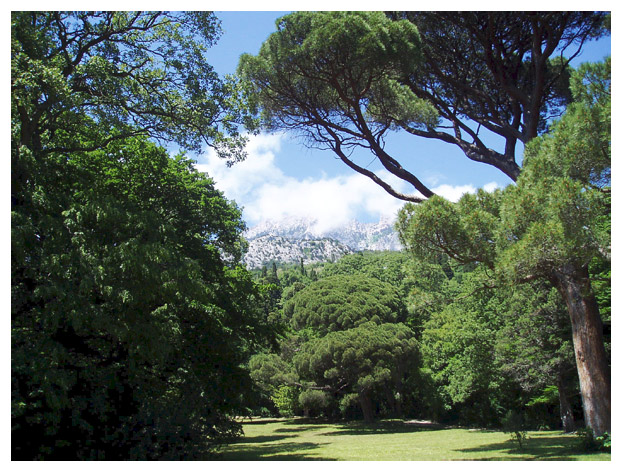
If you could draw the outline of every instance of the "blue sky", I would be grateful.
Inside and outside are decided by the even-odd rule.
[[[383,217],[393,217],[404,203],[390,196],[367,178],[352,171],[330,152],[307,149],[296,137],[285,135],[262,135],[252,138],[249,144],[247,160],[229,168],[212,153],[208,152],[197,157],[197,167],[215,179],[217,187],[244,209],[244,217],[250,227],[262,220],[301,216],[317,219],[319,227],[328,230],[349,220],[376,221]],[[490,188],[507,186],[511,181],[498,170],[469,160],[454,146],[423,139],[417,139],[405,133],[394,133],[387,141],[387,150],[435,192],[455,201],[463,192],[472,192],[478,187]],[[275,20],[286,12],[216,11],[216,16],[221,20],[224,33],[216,46],[209,50],[207,59],[220,74],[234,73],[240,55],[244,53],[257,54],[262,43],[275,28]],[[587,45],[578,62],[600,60],[611,53],[611,44],[609,38]],[[380,170],[381,166],[373,160],[373,156],[359,155],[360,164],[370,163],[371,170]],[[403,187],[404,192],[412,192],[408,187]]]

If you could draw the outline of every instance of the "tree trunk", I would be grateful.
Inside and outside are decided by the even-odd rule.
[[[398,392],[396,396],[394,398],[395,402],[395,406],[394,413],[396,417],[400,419],[403,418],[402,403],[401,397],[401,393]]]
[[[570,315],[574,349],[580,385],[586,427],[591,428],[595,436],[599,436],[606,432],[611,432],[611,375],[607,360],[604,344],[602,323],[597,303],[591,287],[587,266],[579,268],[569,264],[555,272],[554,281],[566,304]]]
[[[372,422],[374,416],[372,404],[371,400],[368,394],[364,393],[359,394],[359,402],[362,409],[364,420],[366,422]]]
[[[565,384],[563,378],[561,374],[559,374],[557,384],[559,398],[560,408],[560,415],[564,432],[568,433],[576,430],[575,422],[571,406],[568,400],[566,392]]]
[[[393,417],[398,418],[402,418],[401,396],[400,392],[394,393],[391,385],[388,384],[384,386],[384,392],[386,401],[389,405]]]

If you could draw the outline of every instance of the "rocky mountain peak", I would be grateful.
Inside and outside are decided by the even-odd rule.
[[[311,219],[290,217],[280,220],[266,220],[251,228],[244,234],[249,243],[249,249],[244,260],[247,266],[252,269],[272,262],[296,262],[302,258],[309,263],[335,260],[346,254],[367,250],[379,251],[388,250],[396,251],[402,249],[394,228],[394,221],[389,218],[382,219],[377,223],[364,223],[352,221],[347,224],[328,229],[319,225],[317,221]]]

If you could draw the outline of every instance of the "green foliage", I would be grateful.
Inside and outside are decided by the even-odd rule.
[[[321,338],[313,339],[306,343],[294,358],[294,364],[301,379],[312,381],[318,386],[327,386],[332,391],[356,396],[360,403],[370,399],[378,399],[379,392],[385,395],[383,391],[386,387],[393,396],[398,392],[406,374],[418,366],[419,348],[412,331],[402,324],[387,323],[379,325],[372,322],[367,322],[355,328],[330,333]]]
[[[422,40],[426,60],[419,75],[409,78],[409,82],[418,93],[428,92],[437,104],[453,104],[454,108],[440,113],[448,120],[466,116],[483,126],[486,122],[507,125],[508,130],[497,130],[497,134],[507,139],[511,129],[520,133],[520,138],[524,143],[533,137],[532,133],[546,131],[548,117],[559,116],[571,98],[568,89],[569,62],[567,53],[559,56],[555,52],[564,51],[580,37],[584,40],[600,37],[607,34],[602,24],[607,14],[591,12],[476,12],[410,12],[391,12],[393,18],[407,18],[418,27]],[[544,30],[556,30],[557,36],[544,39],[538,32]],[[529,105],[538,104],[538,115],[529,116]],[[521,111],[518,121],[511,121],[517,110]],[[519,99],[514,95],[519,90],[526,95]],[[536,50],[538,61],[532,55]],[[494,103],[494,113],[490,107]]]
[[[577,431],[577,435],[579,439],[579,447],[583,452],[604,451],[611,451],[611,435],[607,432],[600,436],[595,436],[592,430],[588,428],[584,428]]]
[[[340,398],[339,403],[339,409],[343,418],[347,419],[351,417],[351,411],[357,409],[359,404],[359,395],[356,393],[348,393]]]
[[[456,205],[437,195],[429,199],[422,205],[407,204],[400,210],[397,228],[400,239],[407,249],[413,252],[416,256],[425,260],[435,259],[437,254],[445,254],[460,263],[483,263],[491,268],[495,257],[495,246],[494,233],[498,219],[501,192],[497,191],[490,193],[480,190],[475,195],[465,194]]]
[[[312,389],[308,389],[301,392],[298,398],[298,402],[305,412],[309,412],[311,414],[315,413],[316,415],[326,410],[329,406],[331,401],[329,393],[321,390]]]
[[[274,392],[271,397],[271,398],[278,410],[280,415],[288,417],[293,416],[295,411],[298,409],[298,401],[300,393],[300,389],[294,386],[280,385]]]
[[[218,148],[225,156],[236,157],[242,143],[235,127],[240,114],[231,108],[233,94],[203,60],[203,52],[217,37],[218,23],[210,13],[76,12],[12,12],[11,49],[12,268],[12,443],[14,459],[155,459],[204,458],[219,444],[240,435],[240,428],[231,418],[245,403],[253,385],[243,365],[271,334],[260,311],[263,295],[239,263],[243,249],[241,211],[215,188],[212,180],[195,170],[192,162],[181,154],[173,158],[147,138],[177,142],[181,146],[198,150],[202,141]]]
[[[325,264],[322,270],[321,276],[324,277],[340,275],[365,275],[391,285],[395,288],[399,290],[400,294],[405,296],[410,288],[405,283],[408,274],[404,267],[405,262],[409,259],[403,252],[381,251],[383,252],[365,252],[346,255],[341,258],[335,263]]]
[[[419,137],[436,139],[456,146],[471,160],[492,165],[514,180],[521,174],[516,158],[517,144],[526,143],[546,129],[551,117],[558,117],[569,100],[568,75],[570,69],[567,48],[577,45],[577,55],[585,41],[605,35],[605,13],[584,12],[389,12],[297,12],[278,19],[276,31],[264,42],[257,56],[243,55],[238,65],[241,87],[261,114],[261,124],[267,130],[293,130],[316,146],[331,150],[352,169],[368,177],[396,198],[412,202],[422,202],[417,192],[403,193],[379,173],[373,172],[352,160],[352,150],[361,147],[375,156],[387,172],[410,185],[426,198],[434,194],[389,152],[385,143],[390,131],[398,129]],[[488,143],[480,129],[492,130],[492,140],[501,138],[503,143]],[[556,35],[541,35],[541,31],[555,31]]]
[[[497,424],[499,419],[498,407],[508,402],[515,394],[515,387],[503,374],[495,349],[497,335],[502,325],[502,316],[504,309],[504,301],[491,289],[481,287],[482,279],[480,272],[472,272],[463,275],[459,292],[453,296],[445,294],[443,305],[431,313],[428,320],[424,323],[421,339],[421,344],[424,366],[430,370],[433,379],[444,401],[446,410],[455,412],[460,422],[487,426]]]
[[[13,208],[12,307],[13,403],[21,408],[13,413],[15,455],[20,457],[87,458],[156,458],[203,454],[212,444],[237,434],[239,428],[225,417],[241,405],[243,393],[250,389],[250,379],[240,366],[267,334],[257,307],[261,296],[245,270],[224,262],[240,258],[240,210],[225,200],[210,180],[197,172],[185,158],[170,159],[163,150],[141,139],[113,143],[104,151],[72,156],[65,164],[56,188],[41,185],[37,206]],[[59,439],[64,441],[64,448],[53,447]],[[22,218],[34,209],[36,218]],[[71,186],[72,193],[61,192],[63,186]]]
[[[378,117],[378,126],[386,127],[393,121],[390,114],[399,114],[403,120],[417,123],[434,121],[435,113],[394,79],[414,71],[421,58],[419,37],[416,28],[407,21],[393,22],[380,12],[298,12],[279,18],[276,31],[266,40],[257,56],[243,55],[240,60],[239,74],[251,84],[257,99],[261,104],[265,122],[274,128],[289,127],[322,113],[341,119],[344,128],[354,128],[345,117],[354,110],[360,109],[371,118]],[[331,131],[339,132],[338,126],[330,126]],[[351,103],[350,97],[357,97],[356,105]]]
[[[588,319],[587,310],[597,314],[599,308],[594,305],[587,270],[589,264],[606,276],[607,266],[594,264],[610,259],[610,69],[608,60],[604,65],[582,68],[573,79],[574,89],[580,89],[579,98],[553,126],[551,133],[534,140],[526,147],[524,169],[515,186],[489,193],[480,190],[476,195],[464,195],[455,205],[437,196],[417,206],[408,203],[400,213],[398,227],[402,242],[415,256],[432,261],[441,253],[460,263],[481,268],[478,274],[485,276],[471,290],[496,286],[503,291],[507,290],[510,296],[499,294],[510,306],[500,310],[509,316],[497,345],[506,372],[528,389],[553,383],[572,364],[568,340],[569,323],[564,322],[559,297],[551,297],[549,283],[561,291],[573,284],[581,284],[581,301],[565,298],[566,309],[578,315],[573,337]],[[480,306],[471,313],[463,302],[458,308],[450,304],[438,314],[432,314],[423,335],[423,352],[442,360],[433,371],[439,373],[455,371],[456,365],[443,360],[454,360],[453,349],[458,359],[468,355],[454,339],[453,330],[442,331],[443,326],[457,320],[466,327],[465,318],[476,320],[486,313]],[[476,370],[466,369],[468,376],[450,375],[441,384],[452,387],[448,392],[454,401],[464,398],[458,387],[466,386]],[[606,366],[600,337],[588,338],[600,359],[589,361],[594,366]],[[516,290],[512,284],[539,281],[540,286],[532,286],[513,302],[511,292]],[[487,320],[481,325],[491,331],[490,341],[502,325]],[[606,278],[599,292],[601,301],[607,305]],[[438,346],[428,351],[426,337],[437,340]],[[584,92],[589,89],[599,91],[592,96]],[[592,380],[585,379],[581,385],[589,385]],[[477,340],[476,345],[485,346],[486,342]]]
[[[603,322],[611,323],[611,261],[603,257],[596,257],[590,262],[589,267],[590,274],[592,278],[592,286],[596,297]]]
[[[251,377],[258,387],[263,391],[269,395],[277,391],[279,387],[290,382],[294,379],[289,364],[283,360],[280,356],[272,353],[261,353],[252,356],[249,361],[249,366]]]
[[[548,385],[557,384],[560,376],[575,369],[571,330],[567,309],[558,292],[545,281],[540,281],[512,288],[507,296],[508,308],[504,315],[504,326],[498,334],[496,349],[499,358],[503,365],[502,369],[516,380],[528,392],[545,388]]]
[[[605,450],[610,451],[611,449],[611,437],[610,433],[607,432],[602,435],[598,437],[597,436],[597,441],[602,444],[602,449]]]
[[[602,85],[610,81],[610,60],[600,67],[583,67],[574,77],[575,85],[580,77],[592,84],[597,83],[599,93],[588,99],[585,91],[594,89],[588,85],[578,91],[578,101],[570,106],[562,119],[553,126],[552,133],[533,141],[525,150],[525,168],[516,186],[507,188],[501,213],[502,231],[499,239],[500,249],[503,253],[499,266],[512,278],[522,278],[532,274],[547,275],[559,267],[570,263],[579,267],[588,265],[593,258],[599,256],[610,257],[610,196],[607,189],[610,185],[611,149],[610,111],[611,103],[609,88]],[[595,68],[602,76],[599,81],[590,80],[590,73]]]
[[[12,101],[14,118],[21,117],[20,131],[23,144],[30,147],[30,143],[41,151],[95,149],[112,140],[141,135],[174,142],[185,148],[198,150],[202,144],[214,146],[223,157],[233,160],[242,158],[244,141],[237,130],[238,124],[245,121],[242,104],[236,97],[236,90],[220,79],[204,59],[206,50],[215,43],[220,33],[219,21],[209,12],[13,12],[11,19]],[[101,125],[103,129],[82,126],[87,118]],[[44,142],[53,137],[55,142]]]
[[[332,276],[320,279],[303,289],[285,303],[284,308],[284,315],[287,320],[291,320],[292,327],[296,329],[306,328],[312,328],[318,335],[322,336],[335,331],[349,329],[370,321],[378,323],[403,321],[405,316],[405,308],[397,293],[393,287],[376,279],[361,275],[351,276]]]
[[[519,449],[523,449],[524,443],[528,438],[528,437],[525,425],[524,416],[521,412],[511,410],[504,416],[502,424],[504,433],[510,433],[512,439],[518,443]]]
[[[395,195],[396,191],[369,170],[363,170],[349,159],[349,150],[356,147],[367,148],[378,156],[390,172],[411,176],[391,159],[386,159],[381,147],[385,135],[400,122],[414,128],[428,129],[437,125],[437,113],[425,98],[418,97],[399,81],[405,76],[416,73],[422,58],[420,39],[416,27],[408,21],[391,21],[383,12],[295,12],[277,20],[277,31],[269,36],[256,56],[245,54],[240,58],[238,73],[251,102],[260,109],[262,126],[269,130],[293,130],[309,139],[318,146],[332,150],[352,168],[369,176]]]
[[[546,386],[539,395],[535,396],[526,403],[526,407],[530,407],[540,405],[538,404],[550,405],[558,402],[558,395],[559,395],[557,386]]]

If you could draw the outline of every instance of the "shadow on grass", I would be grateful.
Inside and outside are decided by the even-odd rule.
[[[243,419],[238,419],[237,422],[242,425],[263,425],[267,424],[283,422],[285,420],[281,418],[245,418]]]
[[[274,430],[274,432],[283,433],[299,433],[307,431],[316,430],[324,428],[322,425],[312,425],[314,426],[306,425],[295,426],[297,427],[287,428],[279,428]]]
[[[308,453],[306,453],[318,448],[322,444],[310,442],[286,442],[277,444],[255,445],[249,449],[241,444],[239,449],[232,445],[229,452],[219,455],[219,460],[252,461],[307,461],[311,460],[318,461],[335,461],[335,458],[312,456]]]
[[[458,449],[457,451],[468,453],[488,452],[491,457],[478,457],[477,460],[486,460],[493,461],[510,459],[507,455],[514,455],[525,456],[530,460],[541,460],[564,461],[575,460],[569,456],[588,454],[578,450],[576,440],[572,438],[559,437],[529,437],[524,443],[521,450],[516,441],[509,439],[507,441],[488,444],[470,448]]]
[[[318,460],[323,461],[333,461],[337,459],[310,455],[311,451],[321,446],[322,442],[303,442],[287,441],[295,439],[304,432],[323,428],[322,422],[318,422],[314,425],[310,425],[302,419],[275,420],[271,419],[262,419],[251,422],[257,425],[274,423],[278,422],[286,426],[272,430],[273,434],[242,437],[236,442],[228,446],[226,451],[218,455],[218,460],[253,461],[259,461],[263,460],[274,461]]]
[[[372,423],[358,422],[345,423],[338,426],[339,430],[322,434],[327,436],[350,435],[370,435],[383,434],[408,433],[437,430],[443,430],[448,427],[439,424],[417,423],[409,423],[399,420],[393,421],[380,421]]]
[[[294,436],[292,435],[257,435],[259,436],[247,437],[242,437],[235,443],[254,444],[273,442],[277,442]]]

